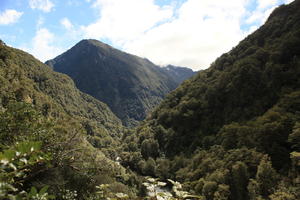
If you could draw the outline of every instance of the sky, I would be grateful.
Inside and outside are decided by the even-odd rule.
[[[294,0],[0,0],[0,37],[7,45],[27,51],[43,62],[59,55],[67,50],[83,39],[96,39],[101,41],[121,50],[146,58],[158,65],[163,66],[169,64],[187,67],[197,70],[208,68],[216,58],[230,50],[249,34],[256,30],[266,21],[272,10],[280,5],[289,3]]]

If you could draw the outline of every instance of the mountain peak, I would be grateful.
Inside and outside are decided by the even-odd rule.
[[[109,45],[100,41],[93,39],[84,39],[82,40],[75,45],[76,46],[90,46],[90,45],[106,49],[109,48],[111,49],[114,48]]]
[[[82,40],[69,50],[61,55],[52,60],[45,62],[49,65],[53,67],[56,71],[64,73],[70,76],[74,81],[80,90],[106,103],[117,116],[122,120],[125,125],[132,125],[139,121],[144,119],[149,111],[161,102],[165,95],[177,87],[179,83],[194,74],[188,75],[182,72],[183,79],[180,74],[182,70],[177,71],[175,68],[169,71],[157,66],[148,60],[140,57],[123,52],[97,40],[90,39],[88,40]]]

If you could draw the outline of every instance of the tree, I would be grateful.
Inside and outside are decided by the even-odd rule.
[[[224,184],[220,184],[219,186],[218,184],[218,188],[217,190],[214,194],[214,200],[228,200],[228,199],[230,195],[230,193],[229,186]]]
[[[156,176],[157,176],[162,179],[165,180],[168,178],[170,178],[170,161],[166,159],[157,159],[156,161],[157,165],[156,170]]]
[[[264,197],[266,197],[272,193],[272,189],[277,185],[278,179],[279,177],[277,173],[273,168],[268,156],[264,156],[261,161],[258,167],[256,175],[256,179],[259,186],[261,195]]]
[[[289,136],[288,140],[292,145],[293,150],[300,152],[300,124],[299,122],[297,123],[296,124],[293,129],[293,131]]]
[[[231,191],[231,199],[240,200],[244,200],[249,198],[248,195],[247,187],[249,179],[248,170],[246,165],[242,162],[238,161],[237,163],[232,166],[231,173],[232,173],[231,184],[232,184]]]
[[[158,157],[159,155],[159,145],[157,141],[153,139],[147,139],[143,141],[141,145],[141,153],[144,158],[147,159],[150,157],[154,158],[154,159]]]
[[[255,200],[262,199],[261,195],[260,197],[260,192],[259,185],[255,179],[250,179],[247,188],[249,196],[249,199],[251,200]]]
[[[202,191],[202,194],[205,195],[206,199],[209,200],[213,200],[214,198],[214,194],[217,190],[218,188],[218,184],[214,181],[206,181],[204,184]]]
[[[155,176],[155,164],[156,166],[154,159],[150,158],[146,161],[144,168],[143,170],[142,168],[142,172],[146,175],[153,176]]]
[[[14,142],[18,140],[22,141],[26,139],[34,139],[41,140],[42,135],[40,134],[46,135],[46,132],[49,131],[49,127],[51,124],[44,119],[39,112],[37,112],[31,104],[20,102],[15,102],[13,101],[8,103],[6,110],[2,113],[0,113],[0,143],[6,145],[10,145],[14,143]]]

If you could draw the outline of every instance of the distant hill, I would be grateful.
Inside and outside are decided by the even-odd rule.
[[[189,68],[177,66],[169,65],[166,66],[161,68],[165,71],[165,72],[169,74],[171,78],[173,78],[177,83],[181,83],[185,80],[189,79],[190,78],[197,73],[198,72],[196,72]]]
[[[133,125],[146,118],[148,112],[161,102],[165,95],[177,87],[179,83],[193,74],[193,72],[185,68],[170,67],[171,71],[158,67],[148,60],[115,49],[108,45],[95,40],[82,40],[69,50],[53,59],[45,62],[56,71],[64,73],[70,76],[74,81],[77,87],[82,91],[106,103],[111,109],[122,121],[125,126]]]

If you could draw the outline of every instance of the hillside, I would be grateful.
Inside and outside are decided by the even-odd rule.
[[[121,181],[125,183],[131,175],[127,172],[113,160],[120,144],[120,138],[124,130],[119,119],[110,110],[107,105],[78,90],[72,80],[67,76],[56,72],[27,53],[7,46],[1,40],[0,45],[0,153],[1,164],[0,177],[0,199],[35,199],[23,196],[28,194],[24,191],[29,191],[32,185],[40,189],[46,185],[50,186],[50,192],[60,199],[69,192],[74,193],[81,199],[95,191],[95,185],[107,183],[118,185],[129,194],[134,190],[131,185],[130,191]]]
[[[274,10],[265,24],[242,41],[229,52],[222,55],[206,70],[202,71],[169,94],[166,98],[144,123],[136,129],[135,134],[127,135],[124,150],[130,153],[135,152],[138,156],[130,158],[124,157],[124,164],[143,174],[154,174],[164,179],[172,178],[185,183],[186,188],[209,199],[300,199],[300,193],[294,191],[298,189],[299,166],[297,162],[299,149],[300,91],[300,1],[296,0],[289,5],[283,5]],[[265,175],[270,181],[264,180]]]
[[[299,58],[300,50],[299,46],[300,38],[300,33],[299,12],[297,12],[299,1],[295,1],[292,6],[283,6],[275,10],[271,15],[266,24],[254,33],[249,36],[231,51],[223,55],[214,62],[210,68],[199,73],[194,77],[184,83],[177,89],[169,95],[165,101],[154,111],[148,121],[152,124],[160,125],[166,129],[173,130],[177,136],[182,138],[178,144],[164,144],[166,149],[176,146],[178,152],[182,151],[179,147],[185,148],[198,146],[202,139],[201,137],[207,135],[216,135],[222,126],[235,122],[242,123],[263,115],[267,111],[273,107],[285,97],[299,90],[300,85],[299,80]],[[166,153],[177,153],[172,150]],[[181,142],[186,140],[186,145]]]
[[[138,121],[145,119],[147,113],[160,103],[167,93],[176,88],[181,81],[189,76],[185,71],[184,77],[179,75],[182,71],[176,71],[176,77],[171,77],[175,72],[175,68],[172,68],[174,73],[171,74],[167,71],[155,65],[148,60],[120,51],[96,40],[82,40],[68,51],[57,57],[45,63],[49,65],[56,71],[64,73],[70,76],[74,81],[77,87],[82,91],[106,103],[111,109],[122,121],[125,126],[136,125]]]
[[[82,121],[87,120],[95,122],[99,128],[101,128],[105,131],[109,131],[111,135],[120,136],[120,129],[121,125],[120,121],[110,110],[104,103],[100,102],[92,97],[79,91],[75,86],[74,82],[68,76],[55,72],[44,64],[35,59],[34,57],[22,51],[16,49],[10,48],[3,43],[1,46],[1,82],[0,86],[1,92],[1,102],[5,101],[5,99],[15,98],[19,101],[26,101],[35,105],[41,108],[45,114],[54,117],[60,115],[60,111],[62,110],[73,117],[81,118]]]

